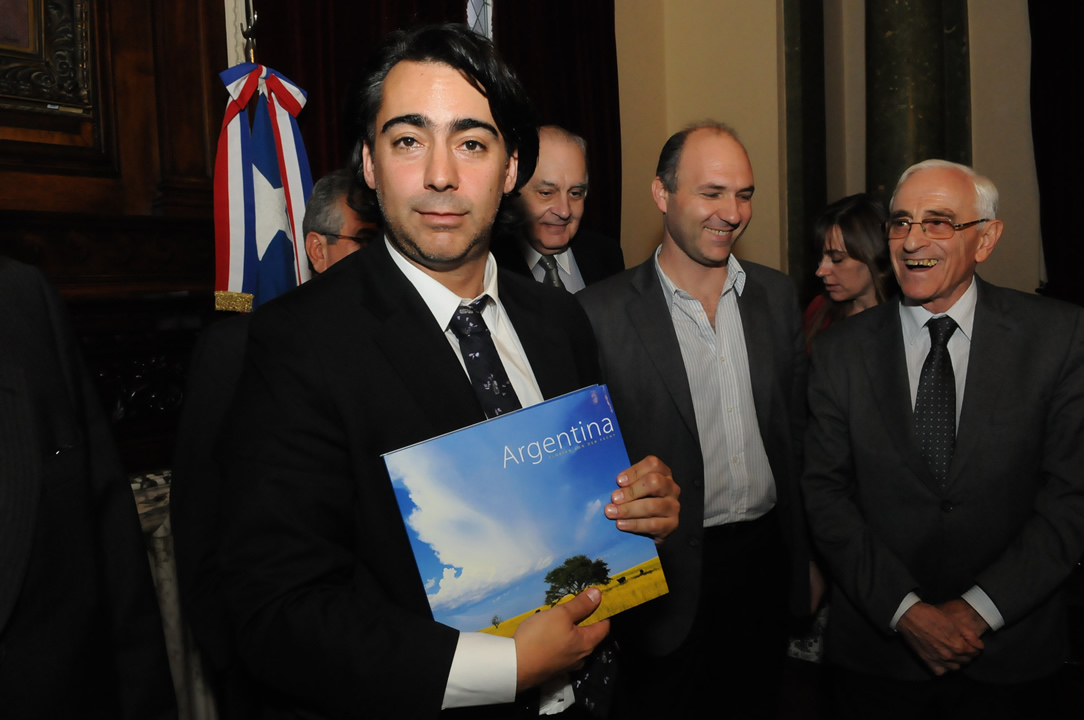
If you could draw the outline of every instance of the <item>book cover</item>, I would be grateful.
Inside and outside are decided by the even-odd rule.
[[[584,623],[595,622],[668,592],[653,539],[622,532],[602,512],[616,486],[616,476],[630,465],[606,386],[591,386],[388,454],[384,457],[435,619],[456,629],[511,636],[523,619],[565,600],[591,584],[602,588],[602,604]]]

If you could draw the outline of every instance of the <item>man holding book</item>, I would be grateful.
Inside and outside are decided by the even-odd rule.
[[[598,382],[597,356],[589,324],[570,294],[498,271],[488,251],[491,227],[502,199],[530,176],[537,153],[537,134],[526,93],[488,41],[457,25],[392,33],[372,58],[355,105],[361,134],[354,152],[355,171],[375,192],[385,219],[386,237],[339,263],[336,271],[269,304],[253,317],[247,359],[226,449],[232,465],[227,493],[234,511],[223,550],[229,603],[236,619],[240,654],[265,690],[265,710],[275,716],[370,716],[435,717],[442,710],[468,706],[470,717],[512,717],[538,711],[527,692],[582,661],[606,634],[608,623],[577,627],[599,602],[597,589],[524,622],[513,640],[460,632],[434,622],[381,454]],[[622,473],[607,513],[620,529],[664,538],[677,526],[678,490],[664,464],[650,457]],[[550,699],[561,708],[571,704],[560,686]]]

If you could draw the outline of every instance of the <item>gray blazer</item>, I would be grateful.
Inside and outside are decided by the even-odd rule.
[[[897,300],[832,326],[815,343],[809,391],[811,421],[806,444],[806,470],[802,481],[812,532],[841,592],[834,592],[826,645],[831,659],[854,670],[900,679],[923,679],[932,675],[888,625],[902,598],[913,589],[928,603],[944,602],[978,583],[1006,618],[1006,627],[983,636],[985,651],[963,671],[975,679],[993,682],[1025,681],[1051,674],[1067,652],[1065,600],[1059,587],[1084,549],[1084,312],[1073,306],[992,286],[977,279],[978,297],[957,445],[945,489],[939,487],[926,467],[913,434],[912,410]]]
[[[673,651],[685,639],[696,613],[701,577],[704,499],[704,471],[691,393],[675,331],[653,259],[575,295],[589,314],[598,345],[603,376],[609,386],[630,458],[636,460],[653,453],[669,465],[681,490],[680,527],[659,548],[670,591],[667,596],[615,618],[615,623],[634,625],[645,634],[647,652],[662,655]],[[738,302],[749,360],[752,389],[759,427],[777,486],[777,508],[783,536],[791,554],[791,611],[809,613],[808,546],[797,486],[801,465],[801,442],[805,418],[805,388],[807,359],[794,287],[785,275],[754,263],[742,261],[748,280]]]

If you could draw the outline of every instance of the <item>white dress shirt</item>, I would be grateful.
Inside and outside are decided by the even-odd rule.
[[[572,250],[569,248],[552,256],[557,262],[559,275],[567,291],[575,293],[585,288],[585,284],[574,257]],[[521,241],[520,246],[524,256],[534,278],[539,282],[544,282],[546,269],[538,262],[542,255],[528,243]]]
[[[675,286],[659,265],[657,250],[655,264],[675,329],[691,392],[704,467],[704,527],[757,519],[770,511],[776,503],[776,486],[759,428],[752,391],[748,355],[738,303],[746,282],[746,275],[735,255],[729,256],[726,283],[717,305],[713,329],[700,302],[687,292]]]
[[[923,365],[932,345],[929,329],[925,324],[932,318],[947,315],[957,323],[958,328],[949,339],[947,346],[952,364],[956,390],[956,423],[958,428],[963,405],[977,297],[977,286],[972,278],[971,284],[957,302],[944,313],[935,315],[920,305],[900,304],[900,316],[912,405],[914,410]],[[1004,624],[1004,620],[991,598],[976,584],[961,595],[988,624],[992,630],[999,630]],[[890,623],[890,628],[895,629],[899,620],[910,607],[922,599],[915,593],[911,592],[905,596]]]
[[[516,691],[517,663],[514,639],[475,632],[460,632],[445,690],[442,709],[513,702]],[[543,397],[518,336],[499,299],[497,277],[497,264],[490,254],[485,264],[483,294],[488,296],[482,316],[521,405],[525,407],[541,402]],[[432,277],[405,259],[385,238],[388,252],[395,263],[419,293],[448,340],[467,375],[467,368],[460,352],[459,341],[449,324],[461,305],[469,304],[478,298],[461,298]],[[571,686],[565,682],[543,694],[541,714],[559,712],[574,702]]]

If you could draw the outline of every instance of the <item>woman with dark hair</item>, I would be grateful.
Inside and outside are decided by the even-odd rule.
[[[814,337],[832,323],[883,302],[896,293],[897,287],[890,262],[888,245],[882,227],[888,216],[881,204],[865,193],[843,198],[828,206],[816,221],[813,234],[816,247],[823,253],[815,274],[824,282],[824,292],[813,300],[805,311],[803,322],[807,346],[811,346]]]

